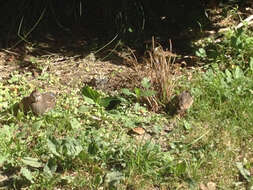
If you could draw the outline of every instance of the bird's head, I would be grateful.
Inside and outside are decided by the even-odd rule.
[[[31,93],[30,98],[33,103],[35,102],[37,102],[41,101],[42,97],[41,93],[37,90],[35,90]]]

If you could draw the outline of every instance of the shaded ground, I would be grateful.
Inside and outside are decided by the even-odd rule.
[[[131,87],[131,81],[138,80],[138,75],[133,68],[121,64],[117,65],[113,64],[108,61],[102,61],[96,60],[95,56],[91,54],[83,58],[79,57],[64,56],[52,54],[45,55],[42,57],[25,56],[22,61],[15,58],[19,56],[15,53],[2,51],[1,53],[0,74],[2,80],[6,80],[10,79],[12,72],[18,72],[22,74],[28,78],[31,84],[31,86],[41,88],[44,86],[47,88],[51,88],[60,89],[60,86],[50,86],[50,84],[47,84],[40,81],[40,78],[47,77],[43,74],[49,75],[59,81],[59,85],[69,87],[69,89],[78,87],[82,86],[86,83],[99,89],[104,90],[111,91],[125,87]]]

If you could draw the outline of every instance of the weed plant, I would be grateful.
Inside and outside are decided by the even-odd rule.
[[[200,48],[198,52],[197,50],[197,55],[203,58],[208,59],[211,63],[215,63],[218,64],[219,68],[223,70],[233,68],[236,66],[240,66],[240,69],[245,70],[249,68],[251,66],[253,50],[253,32],[250,30],[246,28],[238,28],[240,29],[233,30],[229,30],[229,31],[225,33],[223,38],[215,41],[216,40],[209,39],[209,40],[208,44],[204,47],[206,48]]]
[[[154,111],[158,110],[159,106],[163,106],[163,107],[170,102],[176,85],[179,78],[179,67],[180,66],[175,63],[175,59],[176,55],[175,55],[171,52],[172,50],[172,46],[170,41],[170,47],[171,47],[170,51],[168,50],[163,50],[162,46],[158,45],[159,46],[155,47],[155,43],[153,38],[153,46],[151,51],[148,51],[149,58],[147,61],[150,68],[150,72],[151,82],[153,87],[157,93],[155,97],[151,100],[153,100],[151,104]]]

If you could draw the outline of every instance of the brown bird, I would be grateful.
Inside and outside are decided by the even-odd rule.
[[[189,91],[183,91],[178,97],[178,108],[177,113],[182,114],[184,114],[186,111],[187,110],[192,106],[193,102],[194,101],[192,96]]]
[[[31,110],[35,115],[41,115],[50,110],[54,108],[56,103],[56,99],[54,94],[50,92],[45,93],[41,94],[39,91],[35,90],[27,97],[24,97],[21,102],[20,106],[24,112],[25,114],[29,111]]]

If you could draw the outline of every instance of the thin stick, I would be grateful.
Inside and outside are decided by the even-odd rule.
[[[114,38],[109,42],[95,52],[93,53],[96,54],[109,45],[118,37],[118,34],[116,34]]]

